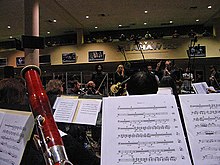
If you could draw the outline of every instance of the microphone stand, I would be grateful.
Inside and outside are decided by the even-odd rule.
[[[188,55],[189,59],[188,64],[188,68],[190,72],[189,71],[190,80],[189,78],[190,84],[190,91],[189,91],[191,95],[192,91],[192,78],[191,74],[193,74],[192,71],[193,69],[194,71],[195,58],[195,52],[196,54],[195,46],[195,44],[198,40],[196,35],[193,39],[191,39],[190,45]],[[192,53],[193,53],[192,56],[191,55],[191,49],[194,49],[195,51],[193,52]],[[192,57],[194,57],[193,59],[193,63],[191,65],[191,58]],[[190,46],[191,48],[190,50]]]
[[[122,55],[123,55],[126,62],[124,66],[125,66],[126,69],[130,69],[131,65],[130,62],[128,62],[124,48],[122,46],[118,45],[118,49]]]
[[[108,74],[109,73],[106,73],[99,86],[96,91],[100,92],[99,91],[102,85]]]
[[[144,65],[146,64],[146,60],[145,60],[143,52],[140,46],[140,44],[138,40],[136,38],[135,41],[135,45],[137,45],[137,47],[141,54],[143,59]]]

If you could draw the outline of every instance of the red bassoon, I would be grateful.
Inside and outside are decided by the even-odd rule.
[[[25,67],[24,67],[21,72],[22,76],[26,81],[26,85],[28,93],[29,103],[36,122],[37,132],[39,139],[39,144],[44,156],[47,165],[72,165],[72,163],[68,160],[63,143],[62,139],[59,133],[57,126],[53,117],[52,110],[49,101],[48,97],[42,85],[42,83],[40,77],[41,72],[40,68],[34,65],[29,65]]]

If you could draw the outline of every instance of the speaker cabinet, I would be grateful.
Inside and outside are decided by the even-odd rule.
[[[14,76],[14,67],[12,66],[5,66],[4,69],[4,78],[13,78]]]

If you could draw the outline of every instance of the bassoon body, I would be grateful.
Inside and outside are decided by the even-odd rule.
[[[44,156],[47,165],[72,165],[72,163],[68,161],[68,160],[63,143],[62,139],[60,135],[56,124],[54,119],[48,97],[42,85],[41,78],[40,80],[40,75],[41,71],[40,68],[34,65],[29,65],[25,67],[24,67],[21,72],[22,76],[26,81],[26,87],[27,87],[29,103],[36,122],[37,131],[39,138],[39,144]]]

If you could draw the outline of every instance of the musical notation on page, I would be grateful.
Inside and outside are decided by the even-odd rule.
[[[0,110],[0,164],[2,165],[11,164],[15,165],[19,165],[26,145],[26,143],[29,139],[31,135],[32,130],[34,126],[34,119],[31,113],[29,112],[23,112],[8,110]]]
[[[103,102],[102,139],[102,150],[101,164],[104,165],[122,165],[144,164],[150,163],[152,165],[172,165],[176,164],[180,165],[191,164],[179,116],[177,107],[173,96],[161,95],[152,95],[146,96],[135,96],[112,98],[104,98]],[[156,101],[160,99],[160,102]]]
[[[220,165],[220,94],[214,94],[206,95],[199,94],[201,95],[184,95],[180,96],[180,99],[184,117],[187,130],[187,134],[189,139],[190,146],[192,151],[193,160],[195,165]]]

